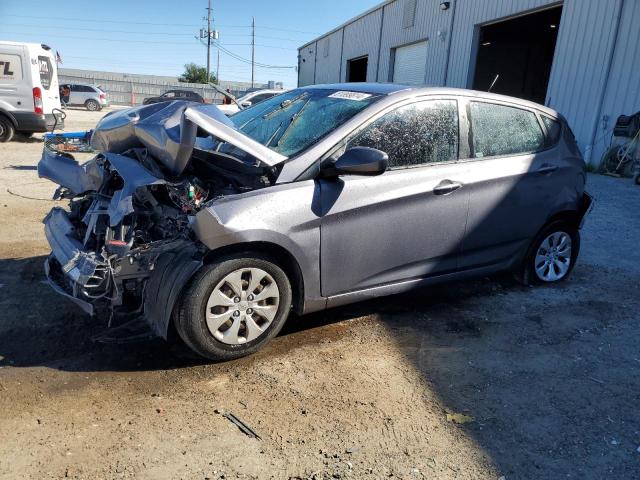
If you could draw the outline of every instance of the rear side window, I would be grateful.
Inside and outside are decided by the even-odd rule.
[[[497,156],[523,154],[535,152],[544,147],[544,136],[535,114],[530,111],[518,108],[482,102],[471,102],[470,107],[474,157],[479,158]]]
[[[271,93],[267,93],[265,94],[261,94],[257,95],[251,99],[252,103],[252,104],[256,104],[271,97],[275,95]]]
[[[561,126],[560,122],[550,117],[544,116],[546,115],[541,115],[542,121],[547,131],[547,146],[552,146],[556,144],[559,140],[561,133]]]
[[[372,147],[385,152],[389,155],[389,168],[400,168],[456,160],[458,156],[458,115],[457,102],[453,100],[430,100],[404,106],[388,113],[368,126],[348,142],[347,148],[358,146]]]
[[[46,90],[49,90],[52,82],[53,76],[53,69],[52,64],[49,57],[45,56],[38,56],[39,74],[42,87]]]

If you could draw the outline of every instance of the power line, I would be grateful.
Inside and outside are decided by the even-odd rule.
[[[150,44],[177,45],[193,45],[193,42],[158,41],[157,40],[151,41],[145,40],[123,39],[115,39],[91,37],[90,40],[113,42],[134,43]],[[256,45],[264,48],[268,48],[286,50],[298,50],[294,47],[282,47],[273,45],[257,44]],[[62,35],[55,33],[57,34],[49,34],[53,37],[87,40],[89,39],[87,37],[66,35]],[[0,33],[7,33],[15,35],[20,35],[29,36],[36,35],[35,33],[31,33],[8,31],[0,31]],[[251,44],[235,43],[230,44],[224,44],[230,46],[251,46]]]
[[[84,28],[74,26],[72,30],[87,31],[92,32],[115,33],[121,33],[143,35],[152,35],[175,36],[192,36],[192,33],[183,33],[161,32],[145,32],[129,30],[116,30],[106,29]],[[4,24],[5,27],[34,27],[34,24],[27,24],[14,23],[10,24]],[[53,29],[58,30],[61,28],[59,26],[47,25],[39,26],[38,25],[38,29]]]
[[[194,35],[191,32],[187,33],[157,32],[144,32],[129,30],[116,30],[106,29],[84,28],[74,26],[72,30],[106,33],[120,33],[136,35],[143,35],[147,36],[151,35],[185,37],[191,37]],[[300,43],[303,41],[297,39],[280,37],[276,37],[265,35],[255,34],[256,38],[260,38],[273,40],[286,41]],[[251,33],[245,33],[241,34],[235,33],[225,33],[223,37],[252,37]],[[27,24],[14,23],[10,24],[5,24],[4,27],[33,27],[33,24]],[[46,26],[38,26],[38,29],[50,29],[59,30],[59,26],[44,25]]]
[[[244,58],[228,50],[221,45],[216,41],[216,45],[221,51],[234,58],[245,63],[252,64],[251,60]],[[291,66],[279,66],[264,64],[256,62],[252,62],[257,66],[264,68],[283,69],[292,69],[297,67]]]
[[[171,62],[148,61],[131,59],[132,60],[124,60],[117,58],[109,58],[99,57],[101,58],[69,55],[64,55],[63,58],[67,59],[87,60],[96,63],[116,64],[149,65],[159,65],[174,66],[182,68],[184,65],[184,60],[178,60]],[[220,65],[227,70],[236,70],[246,72],[250,72],[250,66],[235,64]]]
[[[166,23],[146,22],[137,22],[118,20],[107,20],[100,18],[99,23],[111,23],[137,25],[171,26],[192,27],[199,27],[202,25],[196,24]],[[58,20],[79,22],[92,23],[96,20],[93,19],[89,20],[86,18],[57,17],[28,15],[3,14],[3,17],[29,18],[49,20]],[[304,34],[318,35],[321,33],[275,27],[261,26],[260,28],[268,30],[284,31],[288,32]],[[236,28],[251,28],[251,25],[229,25],[221,24],[217,27]]]

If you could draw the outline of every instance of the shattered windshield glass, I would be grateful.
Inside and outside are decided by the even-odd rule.
[[[285,156],[292,156],[304,150],[377,100],[381,96],[366,93],[320,89],[297,89],[271,98],[245,110],[239,112],[230,118],[238,129],[256,141]]]

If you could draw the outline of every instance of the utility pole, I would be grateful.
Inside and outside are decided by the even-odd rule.
[[[219,75],[220,57],[220,50],[218,47],[217,52],[217,58],[216,77],[216,83],[218,83],[219,85],[220,79]]]
[[[208,84],[210,77],[210,59],[211,37],[211,0],[208,0],[207,17],[207,76],[206,81]]]
[[[256,18],[252,17],[252,66],[251,83],[251,87],[254,88],[255,76],[255,19]]]

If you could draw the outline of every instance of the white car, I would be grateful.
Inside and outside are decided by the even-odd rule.
[[[105,107],[109,106],[109,104],[106,93],[98,86],[89,84],[75,83],[73,84],[66,84],[70,90],[70,94],[68,99],[64,99],[66,105],[73,106],[83,106],[90,111],[98,111]]]
[[[276,95],[286,92],[284,89],[263,89],[250,92],[237,99],[237,104],[233,103],[226,105],[217,105],[220,111],[222,111],[225,115],[230,116],[240,111],[239,104],[242,108],[246,108],[268,99]]]

